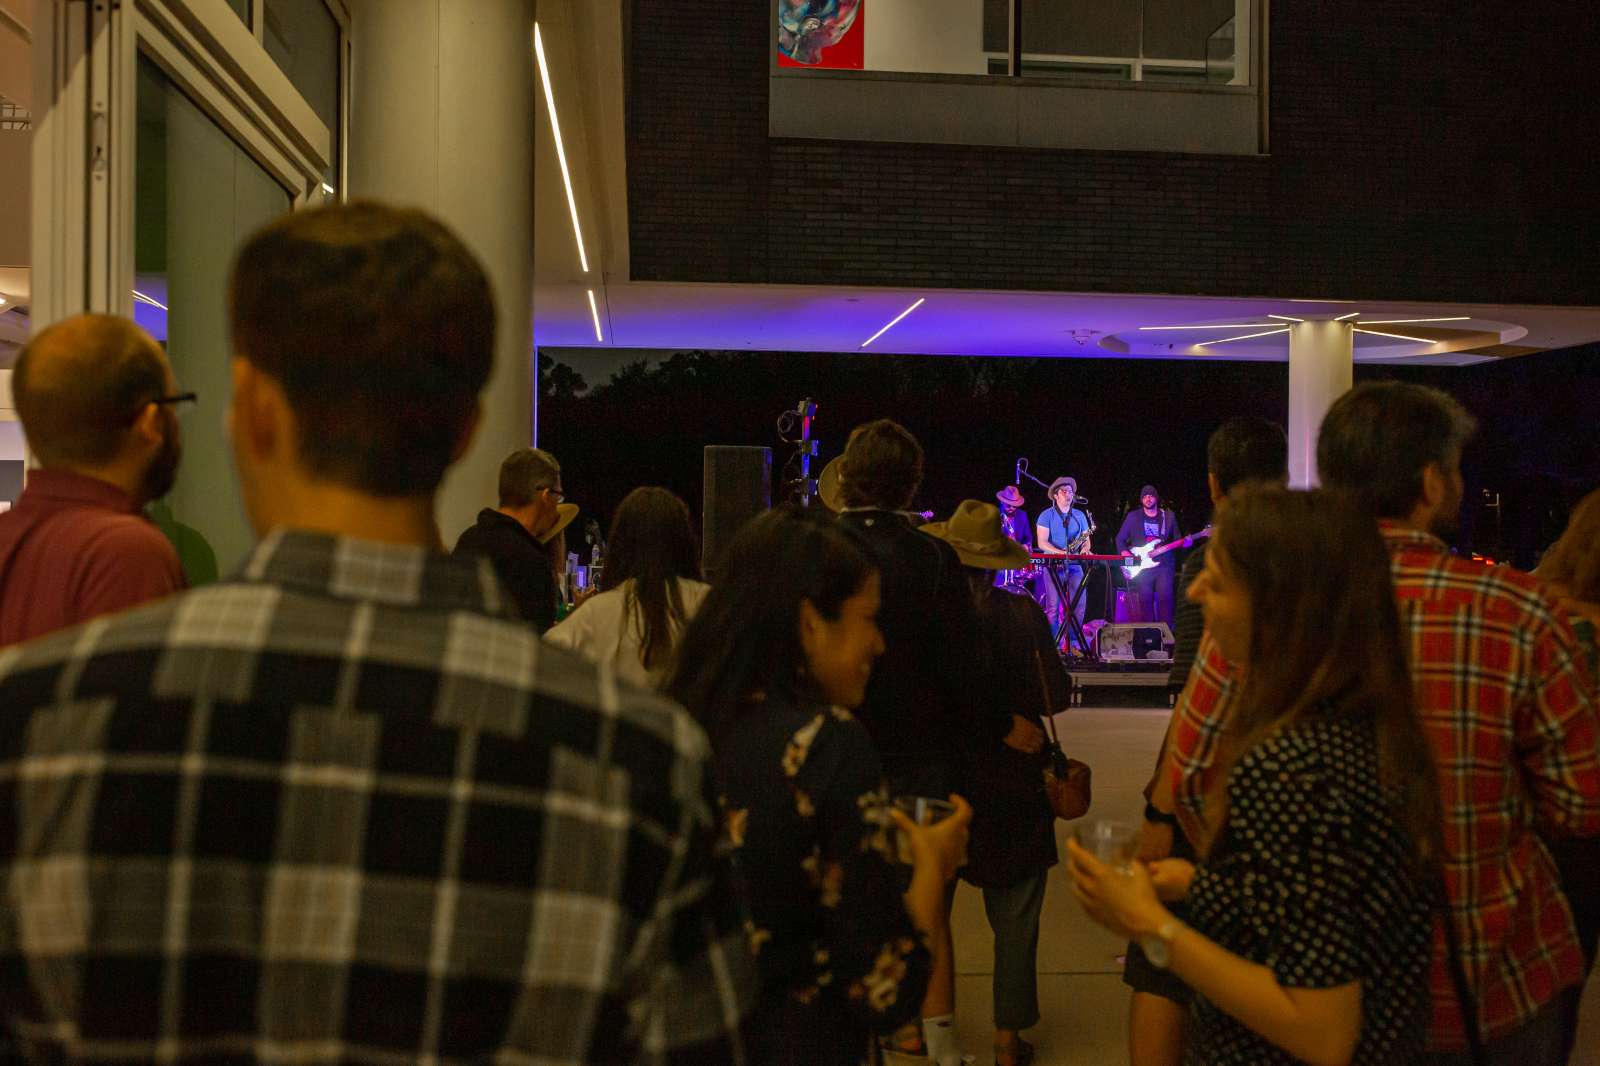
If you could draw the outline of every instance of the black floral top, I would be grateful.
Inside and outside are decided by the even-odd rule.
[[[931,958],[902,903],[910,869],[896,860],[896,831],[883,815],[886,802],[880,760],[863,726],[841,708],[763,705],[732,730],[720,751],[725,825],[747,893],[751,913],[750,942],[759,960],[763,990],[752,1026],[752,1062],[855,1066],[872,1056],[872,1034],[889,1031],[916,1017],[929,977]]]
[[[1412,1063],[1421,1053],[1429,1003],[1428,972],[1432,925],[1428,894],[1405,873],[1409,841],[1390,814],[1389,796],[1380,788],[1378,747],[1372,724],[1326,719],[1295,725],[1261,742],[1238,761],[1229,778],[1227,823],[1206,861],[1199,866],[1189,894],[1191,925],[1224,948],[1271,969],[1280,985],[1323,990],[1358,981],[1362,982],[1362,1031],[1352,1061],[1355,1066]],[[1291,1064],[1295,1059],[1196,994],[1185,1041],[1185,1064]]]

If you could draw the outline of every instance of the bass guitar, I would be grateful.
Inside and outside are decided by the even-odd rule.
[[[1177,549],[1191,547],[1196,541],[1209,537],[1212,530],[1210,525],[1188,536],[1161,545],[1158,540],[1152,540],[1145,545],[1130,548],[1131,554],[1135,557],[1135,561],[1124,565],[1122,569],[1129,580],[1158,565],[1157,559],[1166,553]]]

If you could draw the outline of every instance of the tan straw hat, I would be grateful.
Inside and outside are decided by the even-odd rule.
[[[557,517],[555,523],[538,538],[541,544],[548,544],[566,528],[576,517],[580,513],[577,504],[561,503],[557,505]]]
[[[818,496],[825,507],[836,513],[840,512],[845,508],[841,496],[841,479],[842,455],[831,459],[823,468],[818,479]]]
[[[948,522],[931,523],[921,526],[920,531],[945,541],[955,548],[962,564],[968,567],[992,570],[1017,569],[1027,565],[1030,557],[1028,549],[1003,533],[999,508],[992,504],[970,499],[962,501]]]

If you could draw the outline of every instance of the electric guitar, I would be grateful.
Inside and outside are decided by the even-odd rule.
[[[1158,540],[1152,540],[1145,545],[1132,547],[1130,551],[1136,558],[1136,562],[1123,565],[1123,570],[1128,579],[1133,579],[1145,571],[1158,565],[1156,560],[1162,555],[1173,550],[1191,547],[1195,541],[1209,537],[1212,531],[1209,525],[1198,532],[1165,544],[1160,544]]]

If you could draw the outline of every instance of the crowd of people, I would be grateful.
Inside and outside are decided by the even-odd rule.
[[[14,374],[15,401],[38,466],[0,531],[0,802],[9,808],[0,842],[0,1053],[19,1060],[861,1064],[894,1050],[957,1066],[951,907],[957,878],[978,888],[994,935],[993,1056],[998,1066],[1032,1062],[1040,917],[1059,827],[1044,782],[1070,681],[1041,607],[995,583],[1027,561],[1013,499],[963,502],[943,521],[909,521],[925,458],[914,435],[888,418],[857,426],[831,479],[837,512],[780,506],[740,530],[705,584],[688,505],[664,488],[637,488],[615,511],[599,586],[560,619],[570,505],[554,455],[521,448],[501,464],[497,501],[448,547],[433,513],[439,481],[471,442],[494,348],[495,307],[482,267],[452,233],[423,213],[363,201],[293,214],[250,237],[229,282],[233,388],[225,413],[255,550],[224,580],[186,590],[177,554],[140,512],[172,486],[181,459],[180,388],[160,346],[125,319],[88,314],[47,327],[26,346]],[[1133,1063],[1565,1063],[1600,929],[1599,492],[1585,499],[1534,577],[1457,558],[1445,547],[1462,497],[1459,459],[1473,420],[1444,393],[1392,382],[1356,387],[1328,412],[1317,448],[1323,489],[1289,491],[1283,430],[1258,419],[1224,423],[1207,448],[1214,535],[1150,591],[1154,611],[1177,599],[1177,705],[1150,784],[1137,857],[1126,862],[1067,843],[1068,880],[1089,917],[1127,940]],[[1037,535],[1060,551],[1076,540],[1071,479],[1060,479]],[[1152,487],[1129,537],[1173,533]]]

